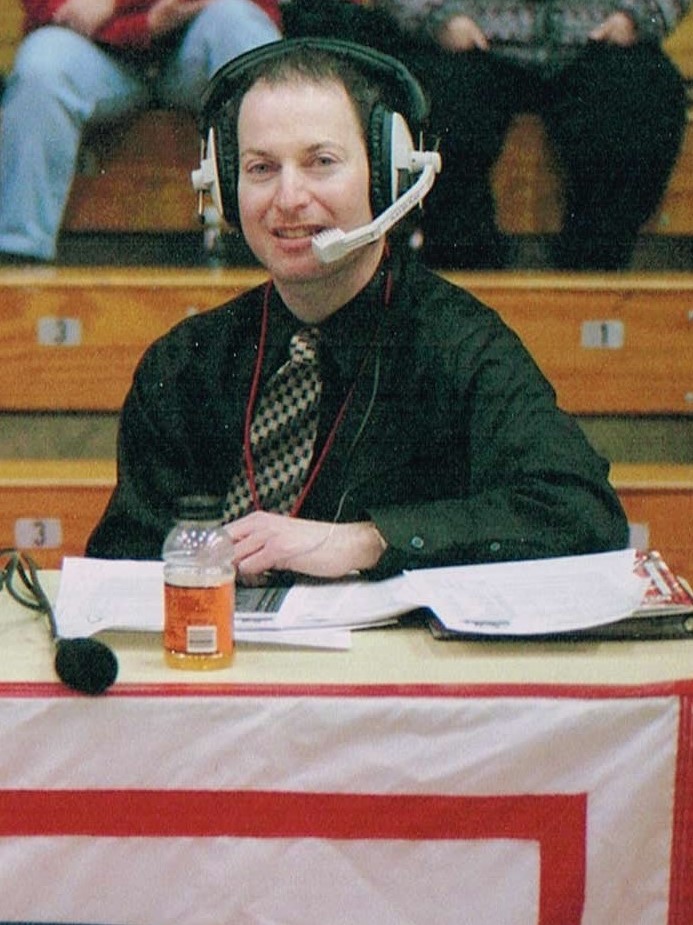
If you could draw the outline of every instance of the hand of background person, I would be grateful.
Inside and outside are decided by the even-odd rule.
[[[226,529],[234,543],[235,551],[234,559],[240,580],[253,578],[271,570],[290,571],[321,578],[339,578],[352,572],[375,567],[387,545],[372,522],[339,524],[295,518],[268,512],[254,512],[226,525]]]
[[[632,18],[624,12],[616,12],[611,15],[598,27],[589,34],[589,38],[594,41],[617,45],[623,47],[629,47],[637,43],[637,28]]]
[[[213,0],[157,0],[148,12],[148,24],[150,33],[153,37],[162,36],[186,24],[207,6]]]
[[[453,52],[465,52],[475,49],[486,51],[489,47],[489,43],[485,35],[472,19],[463,15],[457,15],[448,20],[437,34],[437,41],[445,50]]]
[[[92,36],[113,16],[115,9],[115,0],[67,0],[57,9],[53,16],[54,24],[68,28],[88,38]]]

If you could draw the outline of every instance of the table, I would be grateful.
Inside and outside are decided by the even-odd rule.
[[[693,910],[693,642],[549,644],[438,643],[421,627],[357,632],[350,652],[323,652],[239,645],[232,668],[206,675],[166,669],[158,636],[104,636],[119,656],[120,679],[104,698],[82,698],[56,683],[52,670],[52,646],[42,622],[0,594],[0,921],[94,922],[100,925],[243,925],[247,923],[425,925],[691,925]],[[54,595],[60,574],[45,573],[45,586]]]

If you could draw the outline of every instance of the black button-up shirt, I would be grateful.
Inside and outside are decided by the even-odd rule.
[[[492,311],[469,294],[422,267],[416,260],[392,257],[393,289],[389,307],[383,301],[385,266],[362,292],[321,324],[320,361],[324,384],[317,450],[354,382],[354,390],[332,447],[299,516],[328,521],[373,520],[389,545],[374,575],[386,575],[405,568],[586,553],[624,547],[627,541],[626,519],[607,478],[608,464],[593,451],[574,419],[557,408],[553,390],[514,333]],[[90,539],[87,554],[105,557],[158,558],[177,496],[200,491],[223,494],[241,463],[244,418],[257,352],[264,287],[260,287],[217,309],[187,319],[149,348],[138,368],[120,419],[118,484],[105,515]],[[286,358],[291,335],[301,325],[273,290],[270,297],[268,334],[261,375],[264,384]]]

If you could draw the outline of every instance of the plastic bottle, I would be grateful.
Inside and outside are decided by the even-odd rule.
[[[165,660],[169,666],[182,669],[205,670],[228,667],[233,658],[233,617],[235,606],[235,568],[233,564],[233,543],[221,524],[223,499],[202,495],[183,497],[178,503],[177,520],[165,541],[162,552],[164,563],[164,644]]]

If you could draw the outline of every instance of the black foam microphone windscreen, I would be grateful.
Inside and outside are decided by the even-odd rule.
[[[98,695],[103,693],[116,681],[118,670],[117,659],[110,648],[97,640],[82,637],[69,639],[56,638],[55,670],[61,680],[68,686],[75,690],[90,695]]]

